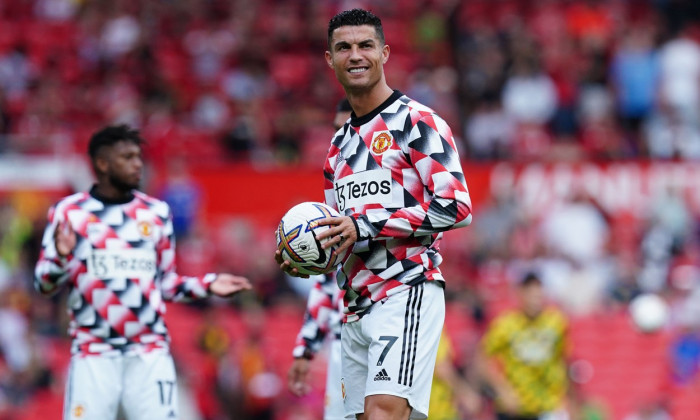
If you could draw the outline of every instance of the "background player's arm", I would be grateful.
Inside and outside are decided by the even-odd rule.
[[[175,236],[172,224],[172,216],[169,214],[164,226],[165,233],[158,243],[157,248],[159,265],[158,270],[162,277],[161,288],[164,299],[172,301],[187,301],[209,297],[212,293],[225,298],[239,291],[251,289],[251,285],[246,278],[225,273],[220,274],[210,273],[200,277],[192,276],[181,276],[175,272]]]
[[[458,372],[451,359],[444,358],[437,361],[435,368],[435,376],[447,383],[452,390],[458,405],[468,414],[472,415],[477,413],[481,407],[481,397],[476,389]]]
[[[334,309],[332,292],[326,291],[323,286],[325,282],[331,282],[327,277],[324,283],[316,282],[309,294],[302,327],[297,337],[293,352],[294,360],[288,372],[288,386],[291,392],[299,396],[307,394],[310,390],[308,382],[309,363],[318,351],[329,330],[327,312]]]
[[[326,278],[324,282],[318,281],[310,291],[307,301],[306,311],[304,317],[304,322],[297,337],[295,347],[293,350],[293,357],[303,357],[312,358],[317,353],[330,329],[328,324],[330,311],[336,310],[333,305],[333,295],[332,291],[324,289],[324,284],[328,282],[332,283],[334,280]],[[331,286],[337,288],[336,284],[331,284]]]
[[[81,265],[79,261],[73,259],[73,253],[77,240],[76,235],[67,219],[63,217],[56,217],[56,209],[52,207],[49,211],[47,225],[44,231],[39,259],[35,265],[34,288],[41,293],[49,295],[57,292],[69,281],[72,275]]]
[[[495,397],[502,409],[507,413],[517,413],[520,408],[520,401],[514,389],[507,378],[503,370],[503,367],[498,358],[502,354],[507,351],[508,342],[508,338],[501,324],[496,320],[484,337],[480,346],[477,351],[476,360],[476,365],[480,377],[492,388],[495,393]]]

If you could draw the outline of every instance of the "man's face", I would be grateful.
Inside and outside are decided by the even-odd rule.
[[[362,91],[369,90],[383,79],[383,65],[389,57],[389,47],[381,43],[373,26],[368,25],[360,26],[342,26],[334,30],[331,41],[331,49],[325,55],[328,65],[334,69],[337,79],[346,90],[355,91]]]
[[[533,283],[521,287],[520,294],[523,312],[530,317],[536,317],[541,313],[545,306],[546,300],[543,286],[539,283]]]
[[[107,174],[111,184],[118,189],[127,191],[139,187],[141,179],[143,166],[142,153],[140,146],[130,141],[120,141],[105,150],[104,161]]]

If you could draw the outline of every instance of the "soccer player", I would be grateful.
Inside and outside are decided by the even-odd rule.
[[[310,389],[308,382],[309,363],[320,349],[325,338],[330,336],[331,340],[329,349],[325,393],[324,420],[340,420],[345,419],[341,386],[341,347],[342,293],[333,275],[320,276],[310,292],[307,301],[307,306],[302,327],[298,335],[296,345],[293,351],[294,360],[288,372],[288,386],[291,392],[299,396],[307,394]],[[340,130],[349,118],[352,111],[348,99],[344,99],[337,104],[333,125],[336,131]]]
[[[343,87],[354,112],[349,122],[333,137],[324,168],[326,201],[343,216],[319,220],[332,227],[317,236],[319,240],[331,238],[324,246],[340,245],[339,252],[352,251],[336,273],[338,284],[345,291],[342,333],[342,375],[346,417],[355,415],[360,419],[393,419],[426,418],[437,349],[445,317],[444,280],[439,268],[441,261],[439,245],[443,232],[471,223],[471,203],[455,142],[449,127],[434,111],[389,87],[385,78],[384,65],[389,58],[391,48],[385,43],[381,20],[366,10],[354,9],[339,13],[329,21],[326,61]],[[277,251],[276,258],[282,270],[294,275],[300,274]]]
[[[247,278],[225,273],[191,277],[180,276],[175,271],[175,241],[171,214],[168,204],[138,191],[143,165],[140,134],[126,125],[105,127],[91,136],[88,149],[97,182],[90,190],[65,197],[50,209],[40,256],[35,268],[35,287],[40,293],[50,295],[65,287],[69,288],[68,307],[71,317],[69,331],[72,338],[72,356],[67,380],[63,420],[115,420],[120,404],[128,420],[177,420],[176,371],[169,350],[169,334],[164,320],[165,302],[204,298],[212,294],[224,297],[252,288]]]
[[[429,420],[459,420],[464,413],[470,418],[475,417],[481,408],[481,397],[475,387],[466,380],[454,365],[452,341],[444,330],[438,348],[435,371],[431,391],[429,415]]]
[[[560,420],[568,419],[564,406],[568,383],[565,357],[567,321],[563,313],[553,307],[547,307],[542,282],[536,274],[528,273],[519,284],[519,293],[520,305],[516,310],[505,312],[494,319],[483,337],[478,365],[484,378],[494,391],[498,420],[535,420],[539,419]]]

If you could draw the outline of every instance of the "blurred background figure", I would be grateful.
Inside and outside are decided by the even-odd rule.
[[[563,313],[552,307],[547,307],[542,282],[538,276],[532,273],[526,275],[519,284],[519,305],[517,309],[500,315],[494,319],[485,333],[482,344],[482,357],[478,361],[478,367],[483,373],[484,378],[493,391],[498,420],[514,420],[539,419],[566,420],[570,418],[566,408],[566,397],[569,385],[567,368],[567,320]]]

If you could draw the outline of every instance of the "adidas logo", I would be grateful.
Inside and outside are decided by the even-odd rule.
[[[391,379],[388,375],[385,369],[382,369],[382,370],[378,372],[376,376],[374,377],[374,381],[390,381]]]

